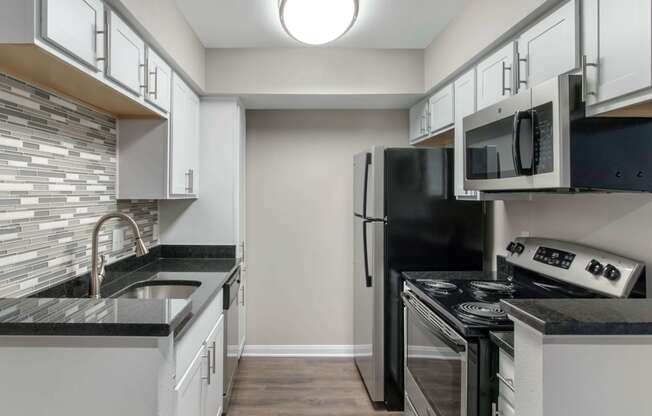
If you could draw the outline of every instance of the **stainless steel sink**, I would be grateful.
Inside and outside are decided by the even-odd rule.
[[[147,299],[188,299],[192,294],[202,283],[195,281],[149,281],[137,283],[112,296],[118,298]]]

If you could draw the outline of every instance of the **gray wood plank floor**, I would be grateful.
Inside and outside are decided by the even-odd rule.
[[[394,416],[402,414],[374,409],[368,397],[352,359],[322,358],[254,358],[248,357],[241,360],[235,383],[231,406],[227,416],[362,416],[381,415]]]

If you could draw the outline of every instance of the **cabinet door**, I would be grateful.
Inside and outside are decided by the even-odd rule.
[[[199,191],[200,137],[200,101],[197,95],[195,95],[193,91],[189,91],[188,104],[190,110],[189,115],[189,123],[188,152],[188,181],[189,185],[188,190],[188,194],[197,196]]]
[[[410,128],[409,126],[410,134],[409,139],[411,143],[427,135],[428,131],[428,116],[427,112],[428,100],[425,100],[413,106],[410,110],[409,116]]]
[[[151,49],[147,48],[147,89],[146,100],[167,113],[170,108],[171,73],[172,73],[170,66]]]
[[[218,416],[222,413],[223,403],[223,359],[224,337],[224,317],[222,314],[213,328],[205,343],[207,346],[207,359],[210,365],[207,366],[203,386],[203,405],[202,416]]]
[[[583,48],[586,61],[589,65],[584,68],[587,84],[585,93],[588,105],[596,104],[652,86],[652,6],[650,0],[630,0],[625,3],[617,0],[583,0]]]
[[[455,196],[467,198],[477,196],[477,192],[473,191],[466,191],[464,188],[464,171],[465,167],[464,152],[464,140],[463,118],[476,112],[476,85],[475,70],[470,70],[455,81],[454,86],[454,94],[455,142],[454,146],[455,152]]]
[[[204,385],[203,378],[206,374],[207,368],[206,348],[203,344],[188,368],[181,378],[175,388],[176,396],[176,416],[203,416],[203,395]]]
[[[449,84],[431,97],[429,102],[430,118],[429,129],[431,134],[454,124],[454,101],[453,84]]]
[[[518,81],[517,85],[520,91],[562,74],[576,69],[579,65],[579,58],[578,49],[579,43],[578,4],[575,0],[571,0],[522,34],[518,41]]]
[[[186,195],[190,193],[190,169],[192,154],[190,147],[190,143],[193,137],[192,114],[194,110],[191,107],[191,92],[189,88],[176,74],[173,73],[172,94],[171,131],[169,181],[170,179],[170,193],[176,195]]]
[[[478,111],[501,100],[505,97],[511,95],[513,91],[513,73],[515,49],[515,43],[511,42],[482,61],[477,66],[477,105]]]
[[[145,45],[143,40],[114,12],[110,10],[108,22],[109,31],[107,76],[114,81],[135,94],[140,96],[144,87],[145,51]]]
[[[46,40],[74,57],[84,64],[98,71],[102,70],[100,63],[104,53],[103,37],[104,27],[104,8],[101,0],[42,0],[42,37]]]

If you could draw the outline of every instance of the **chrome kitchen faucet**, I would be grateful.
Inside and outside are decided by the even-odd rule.
[[[139,257],[146,255],[148,250],[141,237],[140,231],[136,222],[129,216],[122,213],[116,212],[105,215],[98,220],[93,230],[92,237],[91,279],[90,284],[90,298],[100,298],[100,286],[105,276],[106,256],[102,254],[98,265],[98,241],[99,233],[103,224],[108,220],[113,219],[122,219],[126,221],[134,233],[134,243],[136,256]]]

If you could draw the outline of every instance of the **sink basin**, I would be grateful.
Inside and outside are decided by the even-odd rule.
[[[137,283],[112,296],[118,298],[147,299],[188,299],[192,294],[202,283],[195,281],[149,281]]]

